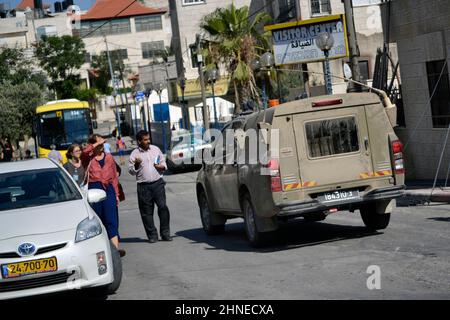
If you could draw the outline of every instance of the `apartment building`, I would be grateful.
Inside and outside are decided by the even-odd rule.
[[[450,141],[445,144],[446,137],[450,123],[450,80],[449,76],[450,50],[450,8],[448,0],[432,0],[428,1],[410,0],[395,0],[391,2],[390,15],[384,15],[385,19],[390,22],[390,40],[397,45],[401,71],[402,88],[404,102],[405,126],[396,129],[397,133],[406,146],[406,168],[407,176],[411,179],[434,179],[442,155],[443,156],[438,177],[446,180],[450,167]]]

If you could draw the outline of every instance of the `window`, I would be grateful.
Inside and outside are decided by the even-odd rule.
[[[206,3],[206,0],[183,0],[183,5],[192,5]]]
[[[66,175],[62,173],[61,169],[46,169],[40,170],[23,171],[3,174],[0,174],[0,211],[17,209],[21,208],[39,206],[67,201],[78,200],[82,199],[81,195],[77,190],[73,183]]]
[[[137,17],[135,19],[136,31],[139,32],[143,31],[160,30],[162,29],[162,16],[160,15],[153,15],[155,16],[151,16]]]
[[[84,50],[83,52],[84,58],[84,63],[90,63],[91,61],[91,57],[90,53]]]
[[[361,80],[364,81],[368,80],[369,78],[369,68],[368,61],[366,60],[359,60],[358,62],[360,70]]]
[[[308,144],[309,154],[311,158],[330,156],[339,154],[355,152],[359,150],[358,135],[356,121],[354,117],[346,117],[344,118],[334,119],[309,122],[305,124],[306,135]]]
[[[280,0],[278,4],[279,6],[279,14],[276,22],[279,23],[287,21],[289,21],[295,18],[296,7],[295,6],[295,0]]]
[[[450,123],[450,91],[448,69],[446,64],[444,69],[445,60],[426,62],[428,85],[430,97],[435,89],[434,95],[431,100],[431,106],[433,127],[441,128],[442,127],[447,127]],[[440,77],[441,72],[442,72],[442,76]]]
[[[150,59],[156,57],[161,56],[165,48],[164,45],[164,41],[156,41],[152,42],[149,42],[141,43],[142,53],[143,58],[146,59]]]
[[[108,22],[104,20],[94,21],[82,21],[81,25],[79,30],[74,29],[74,35],[77,35],[81,37],[102,37],[103,35],[107,35],[124,34],[131,33],[131,26],[129,18],[121,18],[119,19],[114,19]]]
[[[128,59],[128,53],[127,49],[115,49],[117,50],[112,50],[110,51],[110,55],[113,60],[123,60]]]
[[[312,15],[324,14],[328,14],[331,13],[331,9],[330,0],[311,0],[311,11]]]

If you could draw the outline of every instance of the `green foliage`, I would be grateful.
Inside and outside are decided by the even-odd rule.
[[[107,55],[104,51],[102,54],[94,56],[92,58],[91,66],[95,71],[98,76],[91,78],[92,87],[97,88],[100,93],[108,95],[112,93],[113,89],[109,85],[111,78],[110,70]],[[115,51],[111,51],[110,54],[112,69],[118,71],[122,78],[125,67],[123,60]]]
[[[31,135],[32,131],[32,122],[36,107],[44,102],[42,91],[40,87],[35,83],[22,83],[15,85],[9,82],[4,82],[0,87],[0,137],[8,137],[13,141],[17,141],[25,135]]]
[[[91,88],[89,89],[82,89],[76,90],[74,94],[74,98],[79,99],[77,100],[83,101],[94,102],[97,98],[99,92],[98,91],[96,88]]]
[[[9,82],[14,85],[19,84],[25,82],[34,82],[43,90],[46,86],[46,76],[41,72],[36,71],[32,70],[32,61],[25,57],[23,49],[2,47],[0,49],[0,83]]]
[[[76,89],[80,83],[80,77],[76,72],[84,64],[84,44],[81,38],[66,35],[61,37],[55,36],[43,36],[41,40],[36,46],[36,55],[40,66],[44,69],[51,80],[50,88],[56,91],[59,99],[72,98]]]
[[[257,57],[260,53],[269,48],[269,34],[260,31],[260,26],[270,21],[270,16],[265,13],[259,13],[252,17],[249,13],[249,7],[247,6],[236,8],[233,3],[229,8],[219,8],[211,14],[205,16],[200,26],[206,33],[209,39],[206,48],[203,53],[206,59],[207,68],[223,65],[231,76],[234,82],[234,86],[239,90],[236,93],[236,107],[235,112],[240,112],[240,103],[249,99],[259,100],[259,95],[256,87],[255,76],[250,66],[251,61]]]

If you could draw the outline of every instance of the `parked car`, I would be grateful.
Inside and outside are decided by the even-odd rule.
[[[182,135],[173,136],[171,143],[167,152],[167,161],[168,169],[172,171],[180,170],[191,167],[196,166],[200,167],[201,163],[195,163],[196,154],[197,156],[203,149],[212,147],[211,145],[202,139],[193,135],[189,133],[181,134]]]
[[[114,245],[110,244],[105,228],[88,203],[100,202],[106,198],[106,193],[102,190],[89,190],[85,195],[66,171],[56,163],[48,159],[37,159],[28,161],[0,164],[0,299],[16,298],[56,292],[79,288],[97,288],[101,293],[110,294],[117,290],[121,282],[122,268],[120,256]]]
[[[323,96],[289,102],[263,111],[237,117],[224,128],[222,136],[228,130],[233,130],[233,139],[224,140],[222,152],[218,152],[218,143],[213,146],[211,161],[205,161],[198,175],[196,189],[202,224],[207,234],[223,233],[226,220],[235,217],[244,217],[246,234],[251,244],[260,245],[268,242],[278,227],[278,221],[302,216],[308,220],[319,221],[325,219],[327,215],[341,210],[360,211],[364,223],[371,231],[387,228],[395,203],[394,198],[402,196],[404,187],[403,146],[392,129],[395,122],[395,107],[372,93],[351,93],[338,95]],[[241,153],[251,155],[251,148],[262,139],[267,149],[256,163],[234,161],[226,162],[226,158]],[[253,131],[258,140],[253,142],[242,141],[242,137]],[[279,134],[279,139],[271,138],[276,130]]]

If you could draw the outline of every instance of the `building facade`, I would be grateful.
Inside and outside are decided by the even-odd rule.
[[[432,0],[428,1],[410,0],[395,0],[391,2],[390,15],[384,15],[385,19],[390,22],[390,39],[397,44],[400,64],[403,98],[404,102],[405,126],[395,129],[406,146],[407,176],[411,179],[434,179],[443,150],[444,152],[438,177],[446,180],[450,163],[450,141],[445,146],[445,140],[450,122],[450,88],[449,84],[450,42],[450,8],[448,0]]]

